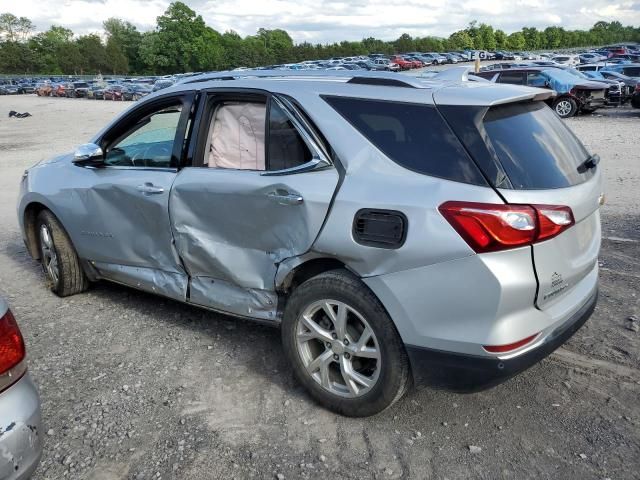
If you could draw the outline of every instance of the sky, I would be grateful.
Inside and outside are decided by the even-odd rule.
[[[415,36],[435,36],[446,37],[455,31],[464,28],[472,19],[487,23],[508,33],[519,30],[524,26],[543,28],[550,26],[561,26],[568,29],[588,29],[596,22],[617,20],[626,25],[640,25],[640,0],[464,0],[460,1],[426,0],[209,0],[188,0],[184,2],[202,16],[207,24],[219,31],[234,30],[243,36],[254,34],[258,28],[283,28],[298,42],[324,43],[345,40],[358,40],[371,36],[385,40],[392,40],[405,33]],[[171,0],[0,0],[0,13],[8,12],[30,18],[35,24],[38,31],[46,30],[53,24],[70,28],[77,34],[102,33],[102,22],[109,17],[117,17],[132,22],[142,31],[154,28],[156,17],[164,12]]]

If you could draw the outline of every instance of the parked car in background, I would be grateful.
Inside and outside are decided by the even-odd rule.
[[[66,97],[66,89],[67,83],[57,83],[53,85],[52,96],[61,97]]]
[[[284,72],[216,72],[186,79],[166,94],[139,101],[73,154],[58,156],[28,169],[22,177],[17,216],[29,253],[44,264],[51,289],[62,297],[83,292],[92,280],[111,280],[194,305],[280,326],[286,367],[320,404],[341,414],[363,416],[378,413],[401,398],[412,382],[465,391],[489,388],[532,366],[568,340],[588,319],[597,303],[602,180],[598,160],[543,102],[552,91],[479,82],[433,77],[429,82],[385,72],[309,72],[307,79]]]
[[[36,92],[37,96],[51,96],[53,91],[53,86],[52,84],[48,82],[43,82],[45,83],[41,83],[37,84],[36,88]]]
[[[556,55],[551,58],[551,60],[557,63],[570,66],[575,66],[581,64],[580,59],[578,55],[565,54],[567,55]]]
[[[585,71],[587,72],[582,72],[585,76],[593,80],[597,81],[616,80],[621,86],[621,99],[620,103],[623,104],[630,100],[639,81],[615,72],[599,71]]]
[[[517,68],[501,71],[486,71],[477,73],[476,75],[494,82],[529,86],[554,90],[557,95],[547,99],[547,102],[561,118],[569,118],[580,112],[591,113],[596,109],[606,105],[606,97],[607,87],[601,83],[593,81],[580,79],[558,68],[532,67],[528,68]]]
[[[87,98],[89,99],[100,100],[104,100],[104,87],[97,85],[91,85],[87,93]]]
[[[385,58],[377,57],[373,62],[372,66],[372,70],[381,71],[400,71],[400,65]]]
[[[413,66],[413,62],[407,60],[401,56],[397,55],[395,56],[391,56],[389,60],[394,63],[398,65],[401,70],[408,70],[414,68]]]
[[[604,68],[599,69],[604,70],[621,73],[629,77],[640,78],[640,63],[629,63],[627,64],[609,65]]]
[[[18,93],[21,94],[30,94],[35,93],[35,83],[31,82],[24,82],[18,84]]]
[[[154,84],[152,88],[153,93],[154,92],[171,86],[175,83],[173,80],[167,79],[158,79]]]
[[[132,101],[137,101],[144,97],[152,92],[152,86],[144,84],[132,84],[123,89],[123,100]]]
[[[0,95],[18,95],[19,93],[19,89],[17,85],[9,84],[1,84],[0,87]]]
[[[124,87],[121,85],[109,85],[104,89],[103,94],[104,100],[112,100],[116,101],[123,100],[123,91]]]
[[[40,399],[36,388],[27,371],[26,352],[24,341],[18,325],[6,301],[0,296],[0,480],[28,480],[38,466],[42,453],[44,432],[42,425]]]
[[[89,84],[86,82],[72,82],[65,84],[65,96],[69,98],[86,98],[89,90]]]
[[[579,55],[580,63],[582,64],[586,64],[599,62],[605,60],[606,60],[607,56],[597,53],[584,53]]]
[[[640,108],[640,84],[639,84],[637,85],[636,85],[635,89],[632,95],[631,101],[631,105],[635,108]]]

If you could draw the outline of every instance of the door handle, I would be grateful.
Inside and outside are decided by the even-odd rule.
[[[282,192],[278,191],[276,192],[272,192],[268,194],[269,198],[278,203],[282,205],[299,205],[303,203],[303,197],[298,194],[295,194],[287,192]]]
[[[159,194],[165,193],[164,192],[164,188],[155,186],[151,183],[146,181],[143,185],[139,185],[135,188],[139,191],[146,195]]]

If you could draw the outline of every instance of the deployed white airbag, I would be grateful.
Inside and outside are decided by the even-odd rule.
[[[208,166],[215,168],[265,170],[265,137],[266,105],[260,103],[230,102],[219,105],[214,112],[213,124],[210,133],[210,142]]]

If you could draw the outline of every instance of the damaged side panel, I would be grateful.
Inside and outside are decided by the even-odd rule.
[[[190,289],[190,301],[196,304],[231,313],[236,315],[276,322],[277,294],[271,291],[238,287],[228,282],[208,277],[196,277],[191,280]]]
[[[171,272],[150,268],[146,268],[114,264],[99,262],[91,262],[91,264],[99,273],[101,277],[107,278],[113,281],[134,287],[151,293],[160,294],[179,301],[185,301],[187,288],[187,278],[185,274]]]
[[[218,280],[241,287],[247,291],[274,291],[278,264],[285,259],[307,252],[315,240],[325,219],[339,175],[334,168],[279,176],[266,176],[257,171],[198,168],[185,168],[179,174],[173,186],[169,208],[176,248],[192,280],[191,300],[195,302],[195,287],[201,277]],[[255,303],[250,294],[245,300],[250,304]],[[204,304],[217,308],[212,303]],[[300,201],[291,201],[292,197]]]

